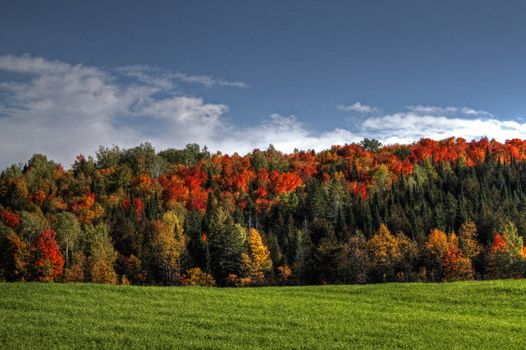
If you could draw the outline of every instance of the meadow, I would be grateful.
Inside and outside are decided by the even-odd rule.
[[[243,288],[168,287],[117,286],[88,284],[0,283],[0,349],[30,348],[110,348],[245,349],[390,348],[420,348],[449,349],[456,348],[517,349],[526,346],[526,280],[503,280],[447,283],[422,283],[289,287]]]

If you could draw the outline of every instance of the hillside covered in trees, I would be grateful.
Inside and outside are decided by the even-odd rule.
[[[270,146],[266,151],[255,150],[246,156],[213,154],[195,145],[158,152],[148,143],[131,149],[100,148],[95,158],[79,156],[68,171],[38,153],[22,166],[14,165],[4,170],[0,177],[0,280],[12,281],[90,281],[98,283],[122,283],[168,285],[208,285],[231,286],[284,284],[358,283],[396,281],[440,281],[523,277],[526,271],[526,249],[523,244],[526,227],[526,141],[512,140],[501,143],[486,139],[468,142],[463,139],[450,138],[440,141],[425,139],[410,145],[381,146],[377,141],[365,139],[361,144],[337,146],[322,152],[300,151],[285,155]]]

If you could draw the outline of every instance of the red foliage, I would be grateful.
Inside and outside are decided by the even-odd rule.
[[[267,198],[268,194],[267,190],[266,189],[261,187],[262,188],[259,188],[256,192],[257,199],[258,198]]]
[[[179,169],[178,174],[181,178],[183,178],[187,188],[189,189],[189,197],[187,201],[187,205],[189,209],[195,210],[204,211],[206,208],[208,197],[208,190],[203,189],[203,185],[205,184],[208,179],[206,172],[197,166],[190,168],[183,168]]]
[[[136,198],[135,201],[135,209],[137,214],[142,212],[142,211],[144,207],[143,201],[139,198]]]
[[[38,235],[32,249],[35,261],[34,263],[37,270],[37,277],[41,280],[51,280],[63,274],[64,261],[56,241],[56,233],[51,229],[46,229]]]
[[[133,201],[129,198],[125,198],[124,200],[123,198],[121,205],[124,210],[127,214],[131,214],[132,209],[135,214],[138,220],[142,220],[142,215],[144,207],[144,203],[142,199],[136,197]]]
[[[135,213],[138,219],[141,220],[142,218],[142,213],[144,208],[144,204],[142,200],[143,199],[137,198],[134,201]]]
[[[496,252],[503,251],[507,250],[507,244],[503,237],[498,233],[494,236],[494,237],[493,241],[489,249],[490,253],[491,254],[495,254]]]
[[[259,187],[255,194],[255,202],[259,211],[263,211],[267,209],[269,204],[268,195],[268,191],[263,187]]]
[[[20,225],[20,217],[19,215],[8,210],[3,210],[1,214],[3,220],[6,225],[14,229]]]

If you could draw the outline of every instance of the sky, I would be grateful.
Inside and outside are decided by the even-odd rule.
[[[43,153],[68,167],[79,153],[93,155],[99,146],[133,147],[148,140],[159,150],[198,142],[213,151],[246,153],[255,148],[267,148],[271,142],[279,151],[290,152],[296,148],[322,150],[334,144],[357,142],[366,137],[378,139],[386,144],[413,142],[423,137],[440,139],[452,136],[473,139],[487,137],[502,140],[526,137],[526,1],[404,1],[178,1],[0,1],[0,168],[27,161],[33,153]]]

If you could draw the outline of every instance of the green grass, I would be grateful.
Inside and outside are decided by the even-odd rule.
[[[164,348],[235,349],[268,348],[282,349],[351,348],[404,348],[449,349],[458,348],[517,349],[526,347],[526,281],[510,280],[504,281],[433,284],[392,284],[357,286],[284,287],[229,289],[189,287],[131,287],[84,284],[48,284],[24,283],[0,284],[0,349],[31,348]]]

